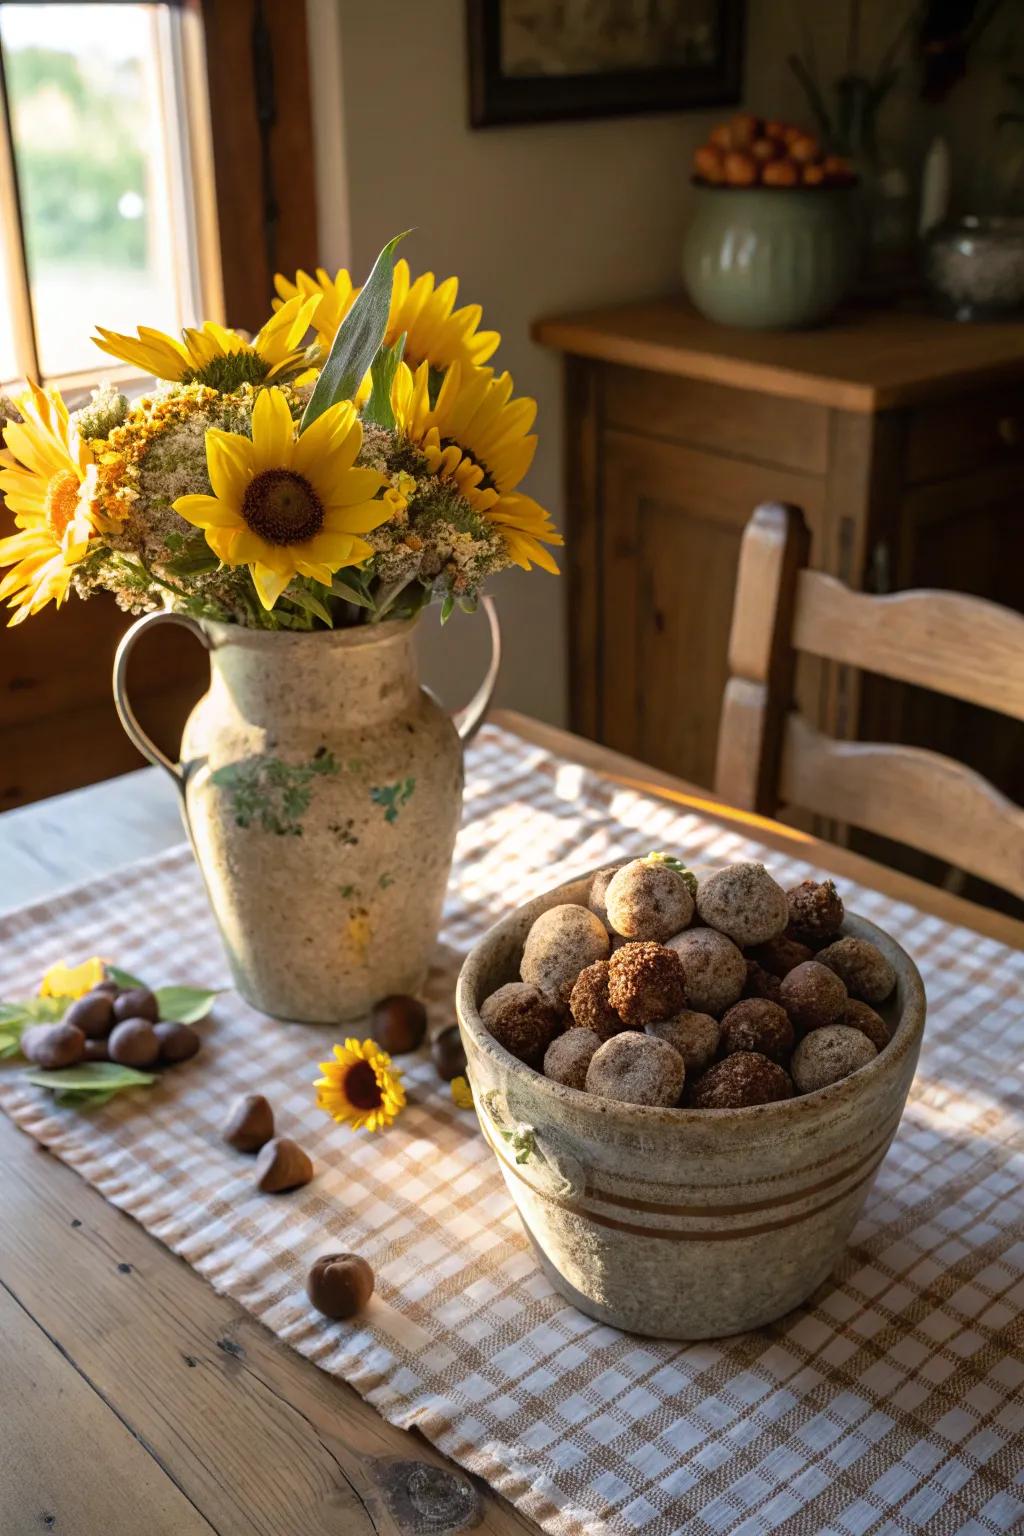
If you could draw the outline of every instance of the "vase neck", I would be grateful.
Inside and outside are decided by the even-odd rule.
[[[303,634],[251,631],[220,625],[212,626],[210,698],[218,706],[227,708],[252,725],[278,732],[294,723],[308,725],[317,718],[354,729],[379,725],[413,705],[420,690],[412,624],[402,623],[340,631]]]

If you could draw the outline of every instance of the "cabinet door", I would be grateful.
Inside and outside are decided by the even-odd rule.
[[[766,499],[793,502],[803,509],[812,530],[812,545],[819,542],[823,496],[822,479],[617,431],[606,431],[602,438],[601,544],[598,647],[600,737],[609,746],[705,786],[712,785],[722,696],[727,679],[727,648],[741,535],[755,506]],[[802,700],[814,718],[818,712],[813,701]]]

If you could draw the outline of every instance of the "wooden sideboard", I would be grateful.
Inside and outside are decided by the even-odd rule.
[[[803,332],[750,332],[723,328],[704,320],[678,299],[541,320],[534,339],[565,354],[567,558],[569,580],[571,725],[582,734],[703,785],[711,786],[740,535],[754,505],[767,499],[796,503],[812,528],[812,563],[855,587],[881,592],[913,586],[948,587],[1024,607],[1024,324],[961,326],[915,309],[851,309],[826,328]],[[955,701],[814,662],[797,679],[801,708],[823,728],[838,736],[899,740],[955,752],[1019,800],[1024,799],[1024,729]],[[917,857],[901,862],[935,878]]]

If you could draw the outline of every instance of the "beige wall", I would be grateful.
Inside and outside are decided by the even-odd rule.
[[[538,399],[539,448],[526,488],[562,519],[561,376],[559,360],[528,340],[530,323],[542,313],[666,292],[678,287],[679,254],[686,215],[690,154],[723,111],[473,130],[467,126],[464,0],[309,0],[313,29],[315,110],[324,147],[320,178],[324,210],[324,260],[349,260],[362,275],[385,240],[399,229],[416,226],[403,248],[414,269],[460,275],[462,297],[483,303],[487,324],[504,334],[498,360],[513,373],[518,391]],[[564,582],[544,574],[511,572],[494,584],[506,628],[506,660],[500,690],[501,701],[553,721],[565,719]],[[749,103],[760,111],[807,119],[806,109],[784,61],[796,42],[792,7],[781,0],[750,0],[746,54]],[[453,701],[468,693],[481,666],[482,624],[456,615],[442,634],[432,613],[422,624],[427,679]],[[820,58],[829,75],[840,69],[846,5],[803,5],[814,18]],[[891,34],[892,0],[871,0],[865,7],[869,31],[885,41]]]

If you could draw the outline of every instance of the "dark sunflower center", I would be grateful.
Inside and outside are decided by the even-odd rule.
[[[287,469],[271,469],[255,474],[245,493],[242,505],[242,516],[249,527],[269,543],[286,546],[308,541],[321,531],[324,521],[324,506],[309,481],[302,475]]]
[[[481,469],[483,476],[479,489],[498,489],[497,484],[487,466],[479,457],[469,454],[465,448],[454,439],[450,438],[442,438],[441,447],[456,446],[465,457],[469,458]]]
[[[351,1104],[361,1110],[368,1111],[379,1107],[382,1102],[382,1094],[372,1067],[368,1062],[362,1061],[353,1065],[345,1075],[345,1092]]]

